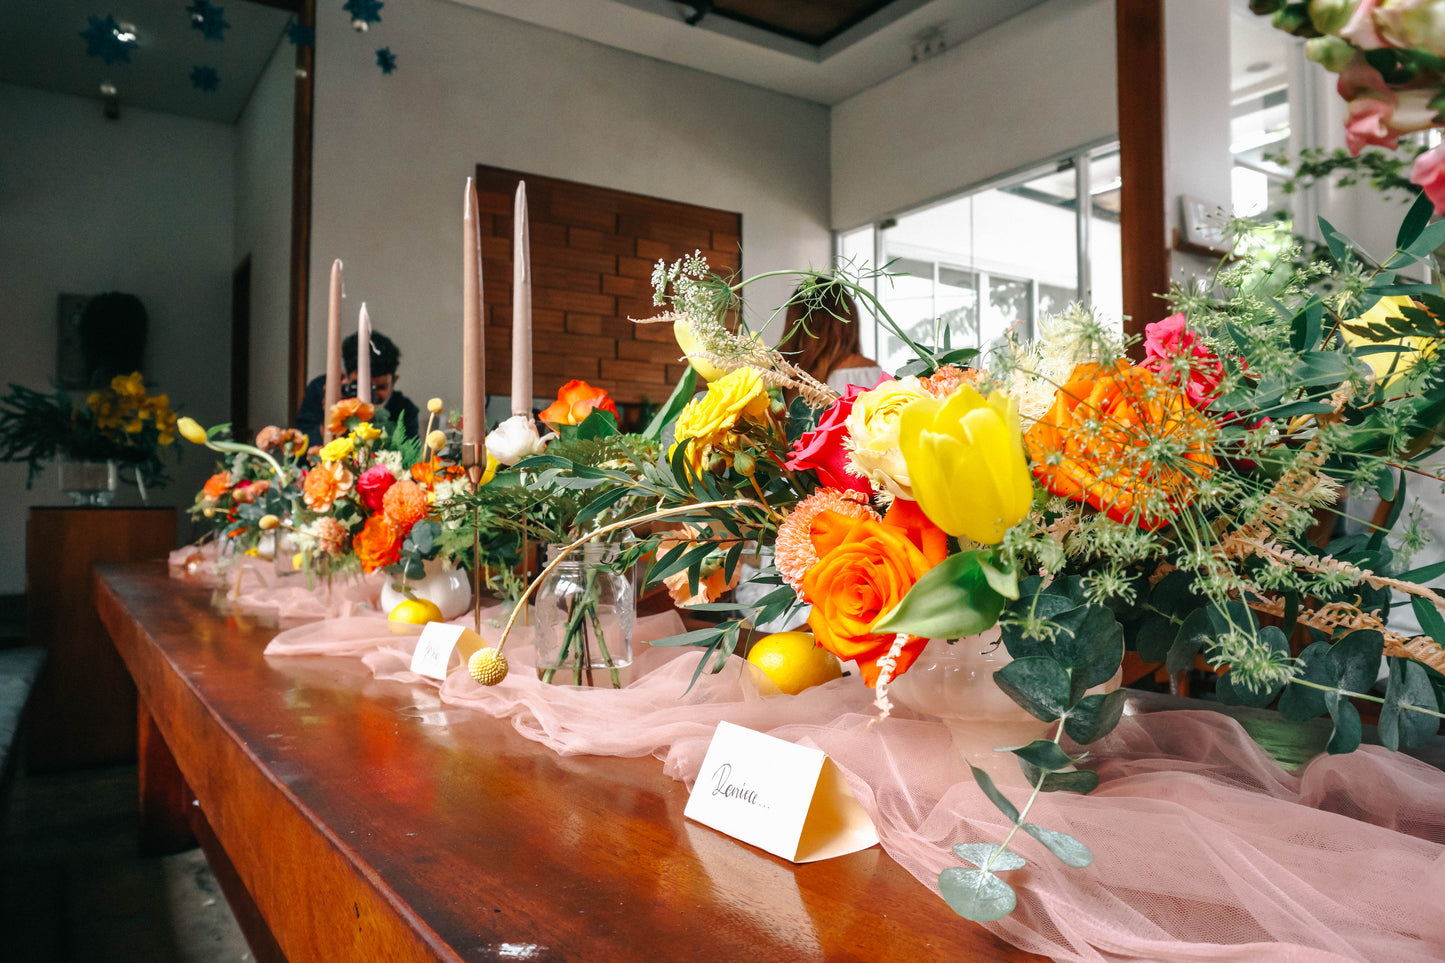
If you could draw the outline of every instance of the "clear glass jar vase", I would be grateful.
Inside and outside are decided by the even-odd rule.
[[[107,507],[114,501],[118,480],[118,467],[115,461],[91,461],[62,458],[58,463],[59,488],[69,496],[73,505],[79,507]]]
[[[590,543],[572,551],[543,581],[536,594],[535,652],[538,677],[545,683],[621,688],[624,683],[621,671],[632,663],[632,641],[635,619],[635,596],[629,576],[609,566],[615,558],[617,546]],[[548,545],[549,560],[565,546]]]

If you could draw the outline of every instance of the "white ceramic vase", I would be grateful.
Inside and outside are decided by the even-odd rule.
[[[438,607],[445,619],[450,620],[466,612],[471,605],[472,592],[465,570],[444,564],[439,558],[424,561],[425,575],[419,579],[388,580],[383,586],[380,596],[380,609],[383,614],[389,613],[398,604],[409,597],[413,597],[430,601]]]

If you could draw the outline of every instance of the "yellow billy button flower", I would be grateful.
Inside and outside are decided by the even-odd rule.
[[[433,397],[427,401],[427,408],[430,413],[435,414],[440,414],[443,409],[443,400],[439,397]]]
[[[1020,418],[1016,404],[1003,392],[994,392],[987,400],[966,384],[944,402],[924,397],[911,402],[900,414],[898,435],[914,498],[928,518],[946,532],[986,545],[999,543],[1007,530],[1025,517],[1032,500],[1033,488],[1022,440]]]
[[[199,445],[204,445],[208,439],[205,429],[194,419],[187,416],[177,419],[177,429],[186,440]]]
[[[321,448],[319,455],[323,462],[339,461],[350,455],[354,448],[352,440],[349,436],[344,436],[334,440]]]

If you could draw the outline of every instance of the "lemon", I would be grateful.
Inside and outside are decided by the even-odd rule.
[[[424,625],[430,622],[445,622],[442,611],[433,602],[420,598],[403,599],[391,611],[388,616],[389,621],[419,625]]]
[[[794,695],[806,689],[842,677],[841,663],[830,653],[816,643],[811,632],[792,631],[767,635],[755,642],[747,657],[748,661],[759,668],[785,693]]]

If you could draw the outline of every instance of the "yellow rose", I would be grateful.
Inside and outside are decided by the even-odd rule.
[[[923,397],[904,407],[898,419],[898,437],[915,500],[928,518],[944,531],[986,545],[999,543],[1008,529],[1024,518],[1031,504],[1033,488],[1023,444],[1018,406],[1004,393],[996,391],[985,400],[974,388],[964,385],[945,401]]]
[[[902,412],[916,401],[931,397],[916,377],[911,376],[886,382],[871,390],[858,394],[846,424],[849,436],[855,446],[850,453],[851,460],[876,489],[903,498],[913,499],[907,464],[899,447],[899,419]]]
[[[1346,322],[1341,329],[1345,341],[1353,350],[1376,345],[1406,348],[1401,352],[1388,351],[1360,355],[1372,368],[1376,382],[1387,388],[1406,374],[1420,358],[1431,356],[1438,346],[1438,340],[1425,337],[1404,337],[1392,340],[1376,341],[1369,336],[1352,332],[1348,326],[1352,324],[1386,323],[1389,318],[1404,319],[1401,307],[1413,305],[1413,300],[1407,296],[1382,297],[1372,308],[1353,322]]]
[[[191,442],[197,444],[204,445],[207,440],[206,430],[199,423],[189,416],[178,418],[177,427],[182,437]]]
[[[322,461],[327,462],[333,462],[338,461],[352,454],[354,447],[352,440],[348,435],[333,440],[322,448],[319,453]]]
[[[674,432],[677,440],[669,452],[669,460],[679,443],[687,442],[687,457],[694,470],[699,472],[709,449],[716,447],[731,450],[728,437],[740,418],[759,420],[767,414],[771,400],[759,372],[750,368],[739,368],[710,383],[706,395],[688,403],[678,417]]]
[[[369,443],[374,441],[381,437],[382,432],[369,422],[361,422],[352,430],[351,437],[358,441],[365,443]]]

